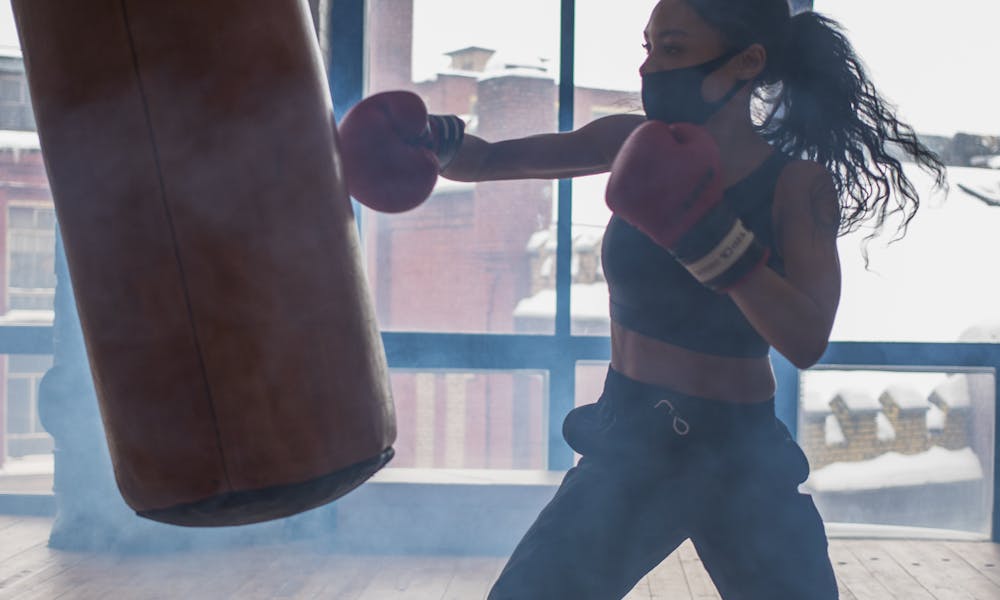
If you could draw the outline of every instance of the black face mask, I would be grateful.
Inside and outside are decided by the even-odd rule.
[[[747,83],[744,81],[737,82],[723,98],[715,102],[709,102],[703,99],[701,92],[704,81],[712,73],[742,51],[737,49],[699,65],[649,73],[642,76],[642,103],[648,119],[674,123],[684,122],[698,124],[703,124],[735,95]]]

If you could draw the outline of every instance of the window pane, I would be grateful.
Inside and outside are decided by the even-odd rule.
[[[546,373],[535,371],[490,372],[393,370],[391,380],[399,428],[395,446],[396,456],[390,464],[391,468],[545,469],[547,464],[548,380]]]
[[[1000,280],[983,274],[980,266],[990,262],[982,254],[1000,229],[1000,209],[988,201],[1000,202],[1000,111],[996,111],[997,79],[983,76],[979,69],[959,66],[979,64],[981,57],[1000,55],[1000,39],[995,34],[1000,4],[975,0],[958,0],[948,4],[949,27],[941,27],[941,7],[901,0],[815,0],[816,9],[842,22],[880,89],[897,107],[896,112],[910,122],[926,143],[939,152],[946,161],[951,188],[947,195],[931,196],[929,179],[908,163],[907,170],[920,185],[922,204],[904,240],[886,247],[885,240],[873,244],[871,271],[865,271],[859,252],[860,235],[842,239],[841,248],[844,270],[844,293],[833,335],[837,340],[962,341],[989,341],[996,329],[987,326],[998,321],[996,308],[1000,303]],[[894,34],[887,36],[885,24],[891,22]],[[933,85],[928,85],[928,73],[933,73]]]
[[[576,365],[575,396],[574,406],[580,406],[597,402],[603,390],[604,382],[609,366],[609,361],[578,361]]]
[[[532,270],[531,243],[553,225],[554,183],[532,180],[468,184],[441,179],[432,197],[416,210],[400,214],[363,213],[365,251],[380,324],[384,329],[500,333],[553,331],[554,298],[541,299],[542,311],[533,297],[545,284]],[[416,0],[374,0],[369,3],[369,94],[389,89],[408,89],[421,95],[431,112],[458,114],[467,122],[467,131],[490,141],[556,131],[557,126],[559,11],[558,1]],[[476,15],[476,19],[456,19],[456,15]]]
[[[44,205],[13,205],[8,208],[8,276],[7,305],[9,310],[51,310],[54,296],[55,280],[54,266],[55,246],[55,223],[53,207]]]
[[[614,10],[608,10],[608,3],[600,0],[577,0],[576,8],[575,81],[576,85],[574,115],[576,128],[604,116],[621,113],[642,114],[638,68],[644,58],[642,32],[647,22],[653,3],[639,0],[616,1]],[[604,193],[608,175],[603,174],[573,179],[573,284],[571,296],[572,333],[579,335],[609,335],[607,288],[600,259],[601,241],[610,213],[605,204]]]
[[[984,369],[950,373],[936,372],[897,372],[881,370],[841,370],[816,368],[802,374],[798,441],[808,456],[812,472],[802,488],[812,495],[826,522],[945,529],[989,535],[993,489],[995,378],[993,371]]]

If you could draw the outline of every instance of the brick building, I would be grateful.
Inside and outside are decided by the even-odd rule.
[[[811,391],[801,400],[798,440],[809,460],[812,469],[816,470],[833,463],[851,463],[870,460],[891,452],[906,455],[922,454],[935,447],[953,450],[969,448],[971,443],[970,434],[973,424],[970,419],[973,394],[967,375],[958,374],[949,376],[928,395],[904,385],[889,385],[880,393],[874,394],[858,389],[843,389],[830,397]]]
[[[54,288],[55,217],[24,75],[23,61],[19,52],[0,49],[0,253],[5,258],[0,264],[0,280],[3,292],[0,296],[0,324],[8,325],[51,323]],[[50,357],[19,355],[0,356],[0,401],[5,410],[0,410],[0,467],[6,457],[45,453],[51,450],[52,442],[41,426],[37,413],[37,384],[51,363]]]

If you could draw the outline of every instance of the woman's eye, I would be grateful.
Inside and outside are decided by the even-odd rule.
[[[650,51],[651,47],[652,46],[648,43],[644,43],[643,42],[642,47],[647,53]]]

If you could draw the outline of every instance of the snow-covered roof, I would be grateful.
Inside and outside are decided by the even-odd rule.
[[[44,310],[14,309],[0,316],[0,325],[47,325],[52,324],[54,317],[54,311],[50,310]]]
[[[945,381],[935,388],[930,397],[930,401],[940,406],[943,405],[949,408],[968,408],[971,404],[971,395],[968,383],[968,377],[963,374],[956,374],[948,377]]]
[[[971,326],[962,333],[959,338],[959,342],[974,343],[996,343],[1000,342],[1000,321],[992,321],[976,324]]]
[[[949,450],[936,446],[924,452],[912,455],[890,452],[866,461],[833,463],[819,469],[814,470],[804,485],[809,491],[824,492],[837,492],[882,489],[886,488],[982,480],[983,470],[977,455],[969,448]]]
[[[574,318],[609,320],[609,311],[608,307],[609,297],[606,283],[602,281],[589,284],[572,284],[571,291],[572,314]],[[521,300],[515,308],[513,313],[515,317],[550,318],[554,315],[556,299],[555,289],[545,289],[530,297]]]
[[[8,149],[23,150],[36,150],[40,149],[40,144],[37,132],[33,131],[7,130],[0,130],[0,150]]]
[[[898,385],[891,385],[879,396],[879,401],[884,404],[891,402],[898,406],[903,411],[912,411],[925,410],[928,406],[927,398],[919,392],[910,386]]]
[[[476,184],[475,182],[466,182],[450,180],[443,177],[439,177],[435,185],[433,192],[436,193],[452,193],[468,191],[470,192],[475,190]]]
[[[928,430],[938,432],[943,430],[945,426],[946,415],[938,406],[931,404],[926,414],[926,426]]]
[[[501,77],[513,76],[554,80],[549,59],[537,56],[521,56],[514,53],[500,51],[493,55],[487,63],[484,72],[480,74],[480,80],[486,80]]]
[[[1000,169],[1000,155],[984,155],[980,156],[971,157],[970,162],[973,166],[994,169]]]
[[[889,442],[895,440],[896,436],[895,430],[888,418],[884,413],[880,412],[876,415],[877,435],[877,439],[882,442]]]
[[[838,400],[842,401],[849,411],[853,413],[866,412],[876,412],[881,411],[882,407],[874,395],[864,390],[855,388],[843,388],[837,392],[833,399],[834,403]]]
[[[9,58],[22,58],[23,54],[21,48],[17,46],[0,46],[0,57]]]
[[[0,468],[0,476],[23,476],[44,475],[53,473],[54,467],[54,454],[50,452],[45,454],[29,455],[18,457],[7,457]]]
[[[800,399],[800,408],[805,413],[831,413],[830,401],[830,397],[818,390],[810,387],[806,387],[801,390]]]
[[[603,229],[589,225],[573,223],[571,235],[574,250],[597,250],[603,237]],[[526,245],[527,252],[536,252],[543,249],[554,253],[557,248],[557,230],[555,224],[548,229],[536,231],[529,239]]]
[[[846,443],[846,438],[840,425],[839,421],[835,415],[831,414],[826,417],[824,424],[824,430],[825,442],[827,446],[842,445]]]

